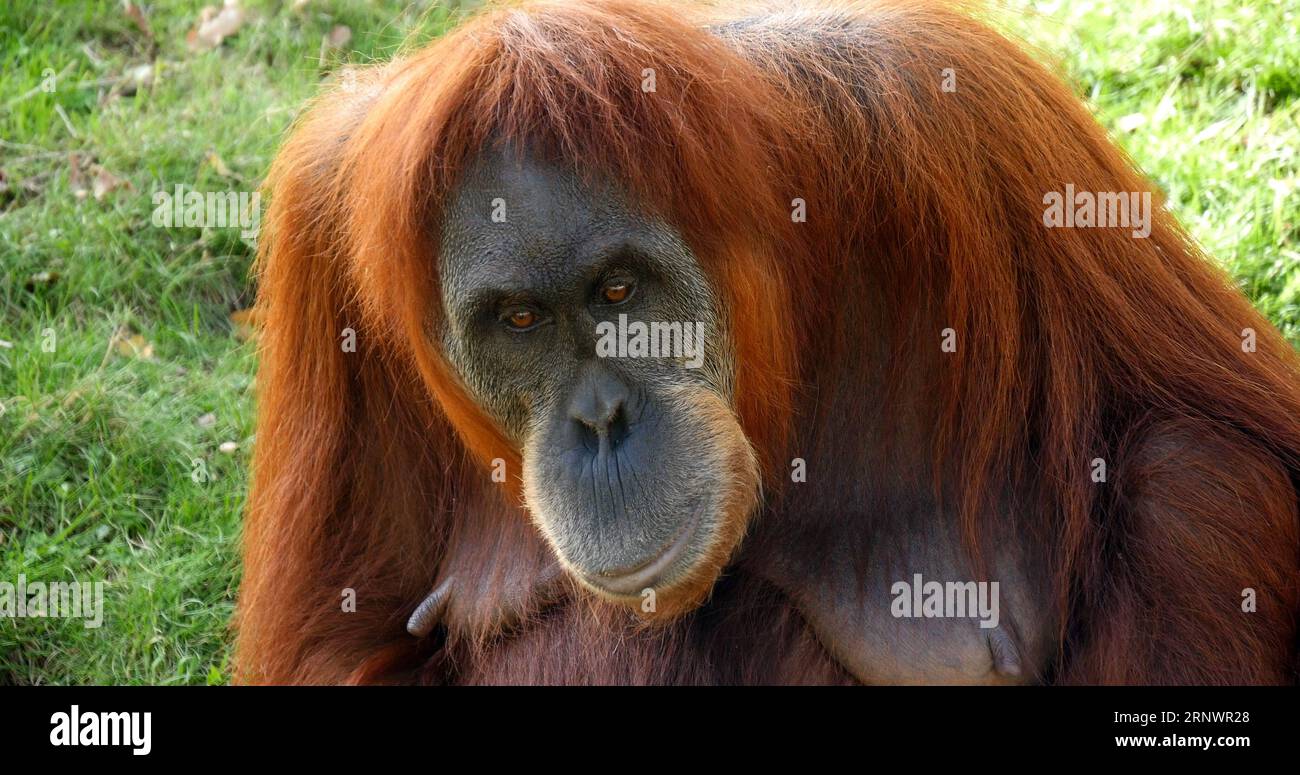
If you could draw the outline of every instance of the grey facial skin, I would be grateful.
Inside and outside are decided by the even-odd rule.
[[[586,585],[611,598],[633,598],[646,587],[669,588],[692,573],[716,541],[724,511],[721,494],[730,478],[722,446],[692,408],[692,396],[709,395],[731,406],[731,376],[718,300],[692,252],[670,226],[633,211],[619,191],[589,189],[567,171],[508,152],[487,154],[453,194],[443,217],[439,272],[446,321],[440,335],[448,359],[483,408],[523,450],[530,513],[566,568]],[[703,368],[693,369],[674,358],[600,358],[596,348],[598,323],[617,320],[622,313],[629,320],[703,322],[706,346]],[[603,293],[619,285],[629,288],[625,300],[612,304]]]

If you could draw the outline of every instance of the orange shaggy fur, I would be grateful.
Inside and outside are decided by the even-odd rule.
[[[1104,518],[1113,501],[1086,478],[1090,459],[1119,454],[1128,420],[1148,416],[1249,438],[1271,483],[1258,507],[1281,517],[1252,524],[1244,514],[1195,515],[1211,530],[1146,536],[1158,550],[1132,572],[1176,588],[1159,555],[1168,550],[1240,586],[1276,583],[1291,609],[1266,615],[1294,621],[1297,552],[1293,481],[1300,466],[1300,392],[1296,354],[1158,206],[1149,239],[1132,239],[1124,229],[1042,229],[1042,195],[1070,183],[1092,191],[1152,191],[1067,87],[1016,46],[963,11],[941,3],[875,0],[838,9],[776,12],[774,25],[828,14],[873,31],[882,44],[842,62],[774,36],[769,47],[741,50],[704,28],[738,15],[711,7],[584,1],[495,5],[413,55],[363,73],[355,88],[327,93],[304,116],[277,158],[267,184],[272,199],[260,262],[260,309],[266,315],[259,376],[260,411],[238,623],[237,676],[245,683],[420,679],[399,670],[430,660],[402,625],[443,567],[471,577],[475,596],[457,622],[501,597],[510,580],[488,573],[493,555],[507,554],[520,573],[540,572],[551,560],[523,511],[518,480],[504,493],[482,471],[496,457],[517,473],[520,453],[469,396],[438,349],[437,225],[443,203],[469,163],[492,142],[516,141],[547,150],[593,180],[613,180],[680,230],[724,296],[736,366],[736,417],[757,453],[766,497],[779,494],[796,428],[813,420],[808,388],[856,350],[857,342],[831,335],[836,306],[874,292],[887,301],[893,385],[922,373],[934,377],[936,490],[956,498],[971,551],[978,554],[992,494],[1009,483],[1034,483],[1037,538],[1054,546],[1053,579],[1065,641],[1081,621],[1112,643],[1152,635],[1141,601],[1103,566],[1116,530]],[[1185,675],[1143,672],[1147,661],[1094,646],[1076,648],[1058,678],[1078,681],[1217,680],[1214,634],[1238,623],[1201,612],[1194,621],[1167,623],[1189,660]],[[1194,500],[1197,473],[1155,467],[1146,486]],[[959,360],[918,358],[944,327],[959,332]],[[1221,541],[1273,553],[1276,579],[1259,579],[1246,553]],[[590,680],[654,680],[610,668],[593,654]],[[960,75],[958,95],[942,93],[939,70],[951,67]],[[356,354],[339,350],[340,332],[358,330]],[[1249,326],[1259,335],[1256,352],[1242,352],[1241,331]],[[358,611],[338,612],[343,589],[357,591]],[[790,204],[807,201],[808,223],[791,223]],[[659,93],[641,91],[645,68],[655,69]],[[815,94],[794,73],[818,73]],[[557,635],[552,648],[574,647],[572,638]]]

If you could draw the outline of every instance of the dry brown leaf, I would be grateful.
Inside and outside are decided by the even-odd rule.
[[[336,25],[322,38],[318,55],[318,63],[321,68],[325,68],[330,60],[333,53],[338,51],[350,41],[352,36],[350,28],[344,25]]]
[[[92,193],[95,200],[100,201],[111,192],[123,187],[132,188],[131,184],[127,181],[114,175],[99,165],[95,165],[91,168],[94,175],[92,182]]]
[[[131,0],[123,0],[123,12],[145,36],[151,39],[154,37],[146,15],[141,7]]]
[[[348,26],[344,25],[335,25],[325,38],[325,42],[328,47],[334,49],[340,49],[347,45],[351,40],[352,36],[352,32]]]
[[[187,44],[194,50],[209,50],[220,46],[224,39],[236,34],[245,21],[245,13],[237,0],[225,0],[225,4],[219,9],[214,6],[206,6],[201,10],[198,23],[186,36]]]
[[[261,324],[261,315],[256,308],[232,311],[229,315],[235,337],[242,341],[248,341],[254,339]]]
[[[220,176],[230,178],[235,176],[215,150],[211,150],[207,156],[207,161]]]
[[[126,96],[130,96],[142,89],[147,89],[154,83],[155,71],[152,64],[141,64],[129,69],[124,73],[114,89],[115,93]]]
[[[30,276],[25,285],[26,290],[32,292],[38,287],[51,285],[58,281],[61,275],[58,271],[51,271],[47,270],[36,273]]]
[[[127,337],[120,337],[116,344],[116,349],[119,354],[125,357],[132,357],[144,360],[154,360],[154,347],[152,343],[147,341],[142,335],[137,334]]]
[[[69,155],[69,174],[68,183],[70,192],[78,199],[84,199],[89,193],[84,172],[85,158],[74,152]]]
[[[61,403],[62,408],[69,409],[80,400],[85,394],[85,389],[75,389],[70,391]]]

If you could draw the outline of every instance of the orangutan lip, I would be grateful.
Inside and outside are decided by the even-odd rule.
[[[598,589],[614,595],[636,597],[645,589],[653,587],[663,574],[674,566],[690,545],[702,519],[708,500],[703,498],[700,506],[695,509],[693,517],[685,524],[676,537],[657,554],[650,559],[628,569],[583,574],[584,580]]]

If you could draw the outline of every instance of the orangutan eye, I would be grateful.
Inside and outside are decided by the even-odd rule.
[[[620,304],[627,300],[631,295],[633,287],[630,281],[621,279],[607,281],[601,288],[600,293],[602,301],[608,304]]]
[[[534,311],[524,308],[516,308],[506,312],[502,318],[509,327],[515,330],[522,331],[530,329],[536,325],[538,321],[538,316]]]

